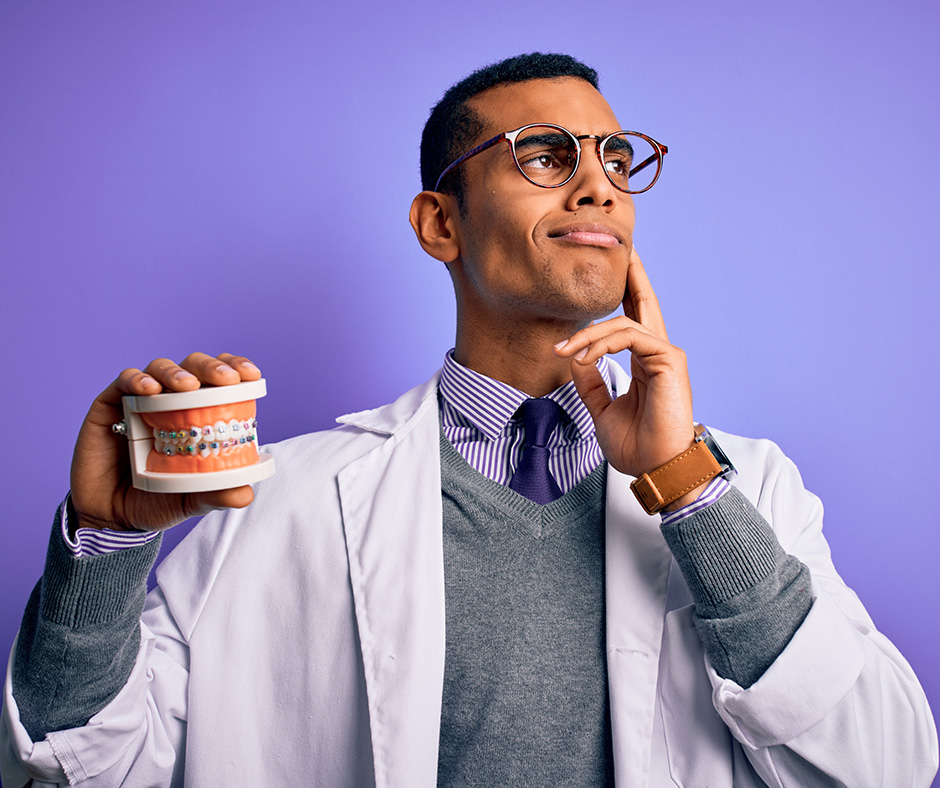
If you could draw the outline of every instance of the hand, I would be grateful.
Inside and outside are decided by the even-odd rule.
[[[556,348],[557,355],[571,358],[571,373],[578,392],[594,421],[598,441],[609,463],[620,472],[634,476],[654,470],[689,448],[694,442],[691,390],[684,351],[669,343],[659,304],[638,255],[632,250],[623,305],[624,315],[582,329]],[[631,350],[631,383],[628,391],[612,400],[595,364],[604,354]],[[691,493],[680,501],[696,497]]]
[[[210,492],[183,494],[150,493],[132,487],[127,440],[112,433],[111,425],[124,418],[121,396],[126,395],[151,395],[167,392],[193,391],[205,384],[215,386],[230,385],[261,378],[260,370],[243,357],[222,354],[215,358],[202,353],[192,353],[178,365],[168,359],[155,359],[142,371],[133,368],[124,370],[94,401],[81,427],[73,455],[71,470],[71,500],[78,522],[70,524],[73,531],[80,527],[120,530],[159,530],[171,527],[191,517],[203,515],[214,509],[246,507],[253,499],[253,492],[250,486]]]

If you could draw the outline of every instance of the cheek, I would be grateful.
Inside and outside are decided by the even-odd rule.
[[[483,276],[497,280],[512,279],[527,268],[526,261],[539,253],[532,240],[532,231],[524,216],[509,212],[494,201],[476,212],[473,221],[468,222],[464,237],[466,254],[464,259],[468,267],[477,271]]]

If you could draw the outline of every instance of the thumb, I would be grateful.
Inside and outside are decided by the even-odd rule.
[[[248,506],[254,499],[253,489],[248,484],[240,487],[222,490],[218,490],[192,494],[188,495],[186,503],[187,517],[196,517],[205,515],[212,511],[230,508],[243,508]]]

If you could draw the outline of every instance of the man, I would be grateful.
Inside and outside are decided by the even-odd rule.
[[[94,402],[79,436],[73,463],[71,501],[57,516],[43,580],[30,602],[6,682],[1,755],[5,785],[38,780],[101,785],[554,785],[928,785],[937,765],[936,731],[918,680],[833,570],[821,531],[821,508],[774,445],[715,433],[738,474],[694,426],[685,355],[669,343],[656,299],[633,245],[634,193],[656,181],[666,148],[644,137],[625,133],[597,89],[595,72],[565,56],[529,55],[483,69],[452,88],[431,114],[422,143],[422,186],[410,219],[422,247],[450,269],[458,305],[457,341],[441,373],[386,407],[340,418],[340,428],[272,446],[280,472],[253,492],[248,488],[185,496],[146,494],[130,487],[125,450],[111,432],[122,393],[143,395],[258,379],[260,371],[241,356],[192,354],[179,366],[165,359],[125,372]],[[153,532],[218,507],[161,567],[138,629],[145,577],[157,550]],[[629,349],[632,379],[603,356]],[[595,324],[622,302],[626,315]],[[81,547],[104,533],[107,549]]]

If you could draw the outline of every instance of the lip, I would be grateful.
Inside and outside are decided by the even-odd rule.
[[[549,232],[548,237],[583,245],[607,247],[615,247],[623,244],[622,235],[609,226],[601,223],[587,222],[580,222],[562,226]]]

